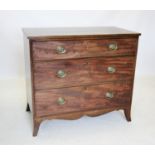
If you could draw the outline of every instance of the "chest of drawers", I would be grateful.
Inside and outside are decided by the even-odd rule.
[[[77,119],[85,115],[88,116],[97,116],[111,111],[123,109],[127,120],[131,121],[130,115],[132,98],[133,85],[137,51],[138,38],[140,34],[122,29],[113,27],[86,27],[84,28],[52,28],[30,29],[32,28],[23,29],[24,35],[26,78],[27,106],[26,110],[32,112],[33,122],[33,136],[37,135],[40,124],[43,120],[50,119]]]

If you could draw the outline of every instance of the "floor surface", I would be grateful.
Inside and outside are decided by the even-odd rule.
[[[25,112],[26,104],[25,89],[25,85],[24,80],[0,80],[0,121],[1,119],[0,128],[0,144],[155,144],[155,78],[151,77],[147,78],[136,78],[135,81],[132,109],[132,123],[127,122],[122,111],[116,111],[97,117],[84,117],[80,119],[71,121],[63,120],[57,120],[45,121],[41,124],[39,132],[37,137],[32,137],[31,113]]]

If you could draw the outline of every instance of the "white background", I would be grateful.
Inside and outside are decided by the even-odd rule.
[[[154,9],[154,0],[125,0],[127,1],[121,0],[90,0],[79,0],[75,1],[71,0],[38,0],[36,3],[36,0],[12,0],[14,1],[6,0],[1,0],[0,7],[2,9],[50,9],[73,9],[77,10],[82,9],[123,9]],[[138,153],[143,154],[153,154],[155,151],[153,145],[152,147],[147,145],[139,146],[122,146],[124,145],[118,146],[111,145],[109,146],[105,145],[105,146],[80,146],[58,146],[52,145],[45,146],[41,145],[37,146],[29,146],[22,145],[24,146],[9,147],[8,144],[6,148],[6,146],[1,147],[1,153],[10,154],[42,154],[46,153],[47,154],[51,153],[60,154],[92,154],[96,153],[97,154],[128,154]],[[5,97],[0,96],[0,109],[6,114],[5,109],[9,114],[8,109],[10,109],[10,113],[16,113],[17,109],[19,106],[16,101],[16,97],[20,104],[25,104],[25,101],[20,100],[17,94],[10,91],[10,87],[8,81],[13,81],[11,80],[6,80],[3,85],[5,86],[3,88],[1,84],[0,90],[2,94],[6,94]],[[11,125],[10,123],[16,116],[11,119],[7,119],[9,123],[5,122],[7,118],[3,119],[3,115],[0,115],[1,121],[0,129],[3,125],[5,130],[1,130],[1,135],[6,138],[0,138],[0,142],[3,143],[10,144],[11,139],[15,144],[14,140],[19,139],[19,145],[23,141],[24,137],[23,135],[18,135],[19,131],[24,129],[24,127],[19,128],[17,126],[22,124],[18,118],[16,125],[14,122]],[[139,108],[142,114],[146,113],[141,111],[140,107],[142,107],[140,104],[135,111],[140,119],[134,122],[138,123],[143,124],[151,129],[153,127],[150,125],[146,125],[146,123],[141,116],[143,116],[136,112]],[[148,91],[146,87],[142,90],[145,98],[148,98],[148,95],[144,94],[147,92],[153,92],[147,82],[145,86],[148,86]],[[148,137],[152,137],[151,134],[148,134],[148,130],[146,130],[138,125],[137,131],[141,131],[142,128],[144,131],[143,135],[148,135]],[[21,85],[17,81],[18,88],[16,87],[17,90],[22,91],[23,87],[23,81]],[[140,133],[133,131],[135,134],[133,141],[128,143],[133,145],[135,139],[138,137],[136,133]],[[21,116],[26,115],[28,114],[23,113],[22,108],[20,108]],[[117,143],[121,140],[120,136],[118,139],[113,136],[113,139],[117,139]],[[51,142],[56,140],[52,137],[46,138],[52,141]],[[30,131],[28,131],[25,137],[30,137]],[[106,137],[100,136],[103,141],[106,141]],[[154,101],[153,98],[154,94],[152,97],[152,100],[150,94],[149,101]],[[11,99],[15,103],[11,108]],[[147,118],[146,120],[152,124],[151,119]],[[138,97],[143,96],[142,93],[138,93]],[[145,138],[142,138],[147,144],[152,144],[147,142]],[[141,101],[137,98],[137,102],[135,105]],[[122,135],[128,140],[123,133],[121,128]],[[128,136],[132,135],[130,129]],[[8,100],[10,104],[8,103],[8,106],[5,106]],[[61,135],[56,138],[62,139]],[[41,139],[39,139],[44,144],[46,143]],[[140,91],[143,86],[141,87],[138,86]],[[149,111],[147,116],[150,116],[150,111]],[[152,116],[154,116],[154,111],[152,111]],[[134,129],[135,124],[131,125]],[[22,99],[25,93],[21,95]],[[33,138],[29,141],[33,142]],[[17,132],[13,132],[12,130],[13,129]],[[26,127],[28,126],[28,123],[24,121],[27,124]],[[9,115],[5,114],[4,117]],[[154,77],[152,81],[154,83]],[[15,106],[16,104],[16,108],[12,108]],[[70,138],[68,136],[66,140]],[[28,145],[31,142],[27,142]],[[75,135],[73,138],[76,139]],[[142,139],[141,135],[140,142]],[[17,77],[22,77],[21,75]],[[11,88],[14,90],[14,87]],[[23,121],[23,118],[20,119]],[[6,132],[6,134],[3,132],[4,131]],[[21,137],[21,139],[18,138]],[[9,96],[8,94],[9,91]],[[109,129],[108,132],[109,134]],[[11,131],[11,136],[10,134]],[[3,80],[2,81],[3,84]]]
[[[142,33],[139,42],[139,49],[137,63],[136,76],[155,76],[155,43],[154,39],[155,33],[155,11],[0,11],[0,79],[14,78],[18,79],[19,78],[24,78],[24,55],[23,44],[22,27],[61,27],[74,26],[72,27],[81,26],[116,26],[135,31]]]
[[[155,103],[154,105],[155,97],[154,93],[155,91],[155,51],[154,53],[155,45],[154,41],[155,31],[155,11],[0,11],[0,123],[0,144],[121,144],[155,144],[155,119],[154,115]],[[58,120],[46,121],[41,124],[37,138],[32,137],[31,113],[25,113],[26,99],[25,84],[24,79],[25,75],[24,70],[24,54],[22,28],[25,27],[62,27],[66,26],[115,26],[124,28],[142,33],[142,37],[140,35],[136,73],[132,106],[132,123],[127,123],[122,112],[123,111],[116,111],[98,117],[90,118],[85,117],[75,121],[68,121]]]

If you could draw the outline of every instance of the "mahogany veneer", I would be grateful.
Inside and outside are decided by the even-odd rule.
[[[133,57],[125,57],[107,58],[100,57],[101,58],[91,58],[72,60],[74,59],[68,60],[62,60],[47,62],[37,62],[33,64],[34,74],[34,87],[36,90],[43,89],[59,88],[64,87],[78,86],[80,82],[80,85],[90,85],[100,83],[102,83],[106,81],[121,80],[130,80],[133,78],[135,61]],[[57,75],[57,71],[61,69],[66,72],[67,76],[63,78],[58,78]],[[115,67],[116,69],[115,73],[108,73],[107,68],[110,66]]]
[[[89,40],[85,39],[87,40],[65,41],[50,41],[42,42],[40,41],[34,42],[33,47],[32,45],[33,57],[34,61],[41,60],[45,61],[45,60],[64,59],[76,58],[91,57],[110,56],[129,55],[136,55],[137,39],[135,38],[128,38],[126,39],[109,39]],[[61,46],[65,48],[67,50],[66,51],[65,55],[58,55],[56,51],[56,50],[58,46]],[[119,47],[117,51],[110,50],[107,46],[111,43],[115,43],[117,42],[118,47]]]
[[[27,111],[32,111],[33,115],[33,136],[37,135],[40,124],[43,120],[50,119],[76,119],[85,115],[90,116],[96,116],[115,110],[123,109],[127,120],[131,122],[131,116],[130,116],[132,97],[133,85],[137,51],[138,40],[140,33],[133,32],[118,28],[110,27],[90,27],[88,28],[60,28],[32,29],[28,28],[23,30],[24,34],[25,48],[26,76],[27,102]]]
[[[73,87],[57,89],[48,90],[44,91],[36,91],[35,94],[36,110],[36,114],[38,117],[51,115],[58,114],[63,114],[63,113],[80,111],[105,108],[116,107],[120,107],[125,108],[126,106],[127,108],[130,103],[130,99],[128,96],[131,91],[131,82],[127,83],[120,82],[114,83],[116,82],[112,82],[110,83],[106,83],[98,85],[85,86]],[[55,104],[60,96],[65,98],[66,102],[65,104],[61,106],[57,104]],[[108,92],[109,91],[113,91],[114,95],[114,97],[110,99],[106,97],[106,92]]]

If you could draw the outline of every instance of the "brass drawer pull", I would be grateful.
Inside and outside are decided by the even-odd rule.
[[[64,47],[60,46],[57,47],[57,52],[58,54],[62,54],[66,53],[66,51]]]
[[[66,104],[65,103],[65,99],[63,97],[59,97],[57,100],[57,104],[62,105]]]
[[[109,49],[112,50],[117,50],[118,48],[117,43],[112,43],[108,45]]]
[[[114,96],[113,92],[106,92],[105,96],[108,98],[113,98]]]
[[[60,69],[57,73],[57,77],[62,78],[64,78],[67,74],[65,71],[61,70]]]
[[[107,71],[110,73],[115,73],[116,72],[116,68],[112,66],[108,66]]]

